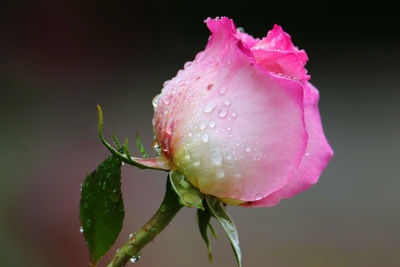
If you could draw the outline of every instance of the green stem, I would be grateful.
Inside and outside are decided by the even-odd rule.
[[[138,255],[141,249],[155,238],[169,223],[183,206],[179,203],[179,199],[176,193],[171,187],[170,183],[170,179],[168,177],[167,181],[166,192],[162,203],[157,211],[151,219],[139,230],[136,233],[128,242],[119,249],[107,267],[119,267],[123,266],[132,258]]]

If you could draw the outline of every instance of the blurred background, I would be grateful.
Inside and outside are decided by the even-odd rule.
[[[145,148],[150,152],[152,140],[152,98],[161,90],[163,82],[171,78],[206,45],[209,32],[202,20],[208,17],[228,16],[255,37],[263,37],[277,22],[292,36],[293,43],[306,51],[310,59],[307,65],[312,82],[321,92],[320,108],[326,135],[336,154],[314,187],[272,208],[228,208],[239,230],[244,267],[325,266],[400,266],[399,153],[400,149],[399,32],[395,25],[395,9],[383,3],[355,6],[335,1],[312,5],[302,1],[294,5],[277,1],[250,2],[242,0],[218,1],[52,1],[37,1],[7,1],[2,4],[0,20],[0,146],[0,266],[56,266],[61,267],[88,266],[88,253],[83,236],[79,231],[78,210],[80,187],[86,173],[90,172],[109,154],[97,138],[97,104],[101,104],[105,118],[104,130],[107,137],[113,132],[121,139],[130,137],[132,152],[136,131],[140,131]],[[209,265],[206,248],[198,232],[194,209],[183,209],[161,235],[142,251],[142,259],[131,266],[205,266],[232,267],[236,264],[229,244],[219,226],[220,240],[212,240],[215,262]],[[124,228],[113,249],[98,266],[104,266],[115,250],[125,242],[130,234],[148,220],[161,202],[165,185],[165,173],[153,171],[142,171],[126,165],[123,169],[123,187],[126,209]]]

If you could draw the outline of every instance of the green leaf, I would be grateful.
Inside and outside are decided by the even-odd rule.
[[[212,230],[211,231],[215,233],[210,223],[210,220],[212,216],[209,211],[208,209],[203,210],[197,209],[197,220],[199,227],[200,232],[203,239],[206,244],[208,250],[208,254],[210,262],[214,261],[213,260],[213,257],[211,249],[211,246],[207,231],[209,226]]]
[[[180,199],[180,203],[183,205],[190,207],[195,207],[199,209],[204,210],[204,207],[202,202],[204,198],[204,195],[196,188],[189,182],[188,182],[182,174],[176,171],[171,171],[169,175],[172,187],[179,197]]]
[[[97,262],[110,248],[113,245],[121,230],[125,212],[124,207],[121,190],[121,160],[116,156],[110,156],[98,166],[97,170],[87,175],[82,185],[80,205],[80,219],[84,236],[88,245],[90,256],[92,263]]]
[[[207,203],[207,207],[214,218],[219,222],[226,233],[229,239],[237,261],[239,267],[241,267],[241,252],[239,244],[239,240],[237,230],[235,225],[232,220],[219,200],[212,196],[206,195],[205,198]]]
[[[146,152],[145,151],[145,150],[140,140],[139,132],[137,132],[137,146],[143,157],[146,158],[148,157]]]

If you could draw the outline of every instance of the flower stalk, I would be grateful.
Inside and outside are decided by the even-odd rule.
[[[141,249],[154,239],[169,223],[183,206],[179,203],[179,199],[176,193],[171,187],[170,181],[171,180],[167,179],[166,191],[162,203],[159,208],[150,220],[143,226],[130,238],[128,242],[121,247],[117,252],[107,267],[119,267],[124,266],[131,259],[135,259],[139,254]]]

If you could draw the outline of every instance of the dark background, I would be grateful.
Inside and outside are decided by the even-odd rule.
[[[399,160],[400,140],[399,31],[396,24],[396,8],[383,1],[356,4],[324,1],[316,5],[310,2],[254,1],[177,1],[8,1],[2,3],[0,14],[0,148],[0,266],[88,266],[88,253],[78,219],[79,189],[86,173],[91,172],[108,153],[98,140],[96,104],[101,104],[105,115],[105,133],[108,138],[113,131],[122,139],[130,136],[132,152],[137,129],[146,148],[151,151],[152,133],[151,121],[153,114],[151,100],[161,90],[163,82],[173,77],[180,68],[206,45],[209,32],[202,20],[208,17],[227,16],[255,37],[263,37],[277,22],[290,34],[295,45],[306,50],[310,60],[307,66],[312,82],[321,92],[320,108],[326,135],[336,153],[317,186],[272,208],[249,209],[237,207],[228,208],[239,229],[244,267],[285,266],[400,266]],[[215,262],[209,265],[205,246],[198,232],[194,209],[184,209],[161,235],[142,251],[142,258],[135,266],[235,266],[233,252],[219,227],[220,239],[212,241]],[[126,165],[123,170],[123,187],[126,209],[123,232],[108,257],[137,229],[150,217],[160,203],[164,189],[165,174],[154,171],[142,171]]]

